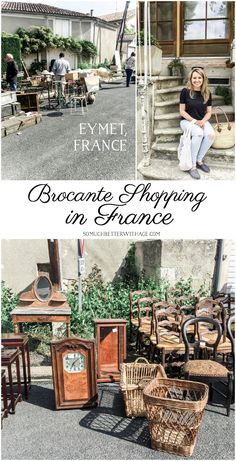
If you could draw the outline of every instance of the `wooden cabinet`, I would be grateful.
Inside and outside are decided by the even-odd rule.
[[[126,327],[127,321],[122,319],[99,319],[95,321],[95,334],[97,349],[97,360],[98,378],[98,382],[112,382],[120,380],[120,372],[121,364],[126,360]]]
[[[73,337],[65,339],[51,342],[52,363],[55,400],[56,409],[63,409],[78,408],[93,407],[97,405],[97,387],[96,376],[95,353],[95,342]]]

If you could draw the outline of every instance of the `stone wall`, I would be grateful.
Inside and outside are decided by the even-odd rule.
[[[4,280],[7,286],[17,293],[29,286],[38,274],[38,265],[47,267],[49,263],[47,240],[38,240],[2,240],[1,250],[2,258],[2,268],[1,279]],[[106,281],[115,279],[119,274],[131,244],[131,240],[86,240],[85,245],[85,266],[86,268],[85,277],[90,273],[95,263],[102,271],[103,279]],[[60,247],[62,275],[64,286],[70,284],[72,280],[76,280],[78,276],[77,243],[77,239],[59,240]]]
[[[166,278],[173,284],[181,278],[186,279],[191,276],[193,280],[193,285],[196,290],[204,283],[211,285],[214,272],[217,240],[159,240],[136,242],[136,265],[140,271],[144,270],[147,277]],[[30,285],[37,275],[39,266],[47,268],[49,263],[47,240],[2,240],[2,270],[1,279],[15,292],[21,291]],[[85,277],[90,273],[95,263],[101,270],[104,281],[115,280],[119,275],[132,242],[131,240],[86,240],[84,253],[85,259]],[[65,286],[78,278],[77,239],[59,240],[61,259],[62,278]],[[232,246],[232,241],[224,240],[224,249],[222,259],[219,290],[223,288],[228,280],[228,267],[231,263],[231,272],[234,267],[231,260]]]
[[[136,266],[145,271],[146,276],[159,278],[159,277],[168,279],[172,284],[182,278],[186,279],[191,276],[193,280],[193,286],[196,290],[204,283],[211,285],[214,271],[217,240],[155,240],[157,241],[136,242]]]

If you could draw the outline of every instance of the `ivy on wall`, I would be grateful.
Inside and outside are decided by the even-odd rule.
[[[91,42],[86,40],[80,40],[75,38],[69,37],[62,37],[54,34],[50,28],[43,26],[38,27],[32,27],[28,29],[22,27],[18,28],[16,34],[12,35],[8,34],[8,36],[15,37],[20,41],[21,53],[24,55],[37,54],[37,61],[39,56],[39,52],[47,48],[58,48],[72,52],[78,55],[82,61],[88,61],[93,58],[97,55],[97,49],[95,45]]]
[[[18,66],[19,70],[23,69],[22,68],[21,59],[21,43],[19,37],[16,35],[8,34],[6,33],[2,33],[2,44],[1,42],[2,50],[2,62],[1,64],[3,73],[6,72],[6,65],[5,58],[6,54],[11,53],[14,57],[14,59]]]

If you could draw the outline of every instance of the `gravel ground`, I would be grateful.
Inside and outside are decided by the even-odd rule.
[[[15,415],[10,415],[3,421],[2,440],[2,459],[45,459],[49,460],[64,459],[168,459],[181,459],[175,455],[155,451],[151,449],[148,427],[145,419],[130,419],[125,417],[123,399],[117,384],[99,384],[99,403],[97,409],[87,410],[72,410],[54,411],[54,395],[52,383],[38,383],[32,385],[29,400],[17,404]],[[203,418],[193,456],[192,458],[206,460],[234,459],[234,410],[232,409],[230,417],[226,416],[225,409],[220,406],[212,406],[208,405]]]
[[[135,175],[135,87],[134,83],[127,89],[124,81],[120,84],[104,84],[97,94],[96,100],[93,105],[88,105],[88,110],[82,117],[80,108],[75,112],[71,113],[71,109],[67,108],[57,111],[43,112],[43,121],[39,124],[23,130],[19,136],[15,133],[2,138],[2,179],[11,180],[77,180],[81,179],[88,180],[121,180],[134,179]],[[89,128],[89,123],[93,126],[97,124],[113,124],[113,134],[98,133],[98,125],[94,129],[94,135]],[[115,139],[123,140],[122,151],[117,150],[118,144],[114,144],[113,150],[109,150],[104,146],[104,152],[100,151],[102,141],[111,141]],[[82,152],[81,139],[88,140],[89,144]],[[123,123],[124,134],[120,133],[120,123]],[[74,140],[80,140],[75,152]]]

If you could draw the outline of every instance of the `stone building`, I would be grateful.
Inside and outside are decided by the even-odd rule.
[[[144,271],[146,277],[165,278],[173,285],[182,278],[186,280],[191,277],[193,281],[193,285],[196,290],[203,284],[216,292],[222,290],[227,292],[234,291],[235,273],[235,242],[228,240],[154,240],[134,242],[130,240],[93,240],[87,239],[84,246],[85,270],[84,278],[88,276],[95,264],[100,268],[104,281],[112,281],[119,276],[125,263],[125,259],[132,244],[135,244],[135,265],[139,272]],[[2,278],[8,287],[12,288],[14,292],[20,292],[30,285],[40,270],[49,271],[49,257],[47,240],[2,240]],[[78,279],[78,240],[59,240],[59,262],[62,281],[65,286]]]
[[[58,8],[48,5],[30,2],[26,3],[18,2],[9,2],[3,1],[1,5],[2,26],[1,24],[2,31],[14,34],[20,26],[27,29],[33,26],[43,26],[50,27],[54,34],[64,37],[70,37],[93,42],[96,46],[98,51],[96,62],[102,62],[106,59],[111,60],[114,54],[116,42],[116,26],[100,18],[93,16],[92,10],[89,14]],[[49,64],[52,59],[57,57],[61,49],[45,49],[40,53],[39,60],[46,60]],[[79,63],[76,55],[72,53],[66,53],[66,56],[70,63],[72,69],[77,68]],[[28,56],[24,56],[27,66],[35,59],[35,54]]]

